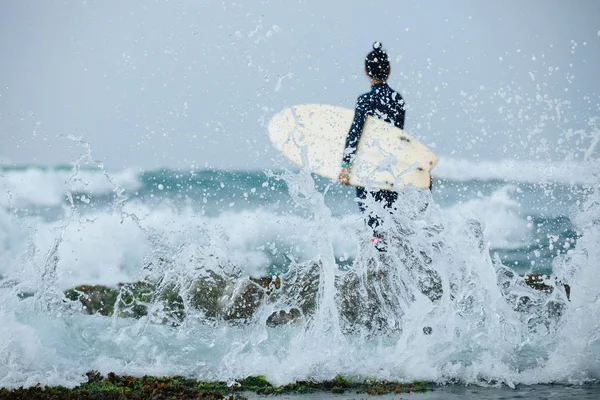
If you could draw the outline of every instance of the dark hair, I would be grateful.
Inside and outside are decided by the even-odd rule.
[[[365,63],[365,68],[368,75],[375,80],[380,81],[386,81],[389,75],[390,71],[390,65],[387,54],[382,48],[382,44],[379,42],[375,42],[373,45],[373,50],[366,56]]]

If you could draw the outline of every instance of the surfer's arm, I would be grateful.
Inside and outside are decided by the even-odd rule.
[[[366,110],[364,98],[362,96],[358,98],[353,121],[346,139],[345,148],[342,161],[342,167],[348,167],[354,159],[356,151],[366,118]]]

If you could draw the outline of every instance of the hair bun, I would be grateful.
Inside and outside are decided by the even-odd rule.
[[[373,45],[373,50],[366,56],[365,61],[365,68],[368,75],[370,77],[377,81],[385,82],[389,75],[390,69],[390,65],[387,54],[382,48],[381,42],[376,41]]]

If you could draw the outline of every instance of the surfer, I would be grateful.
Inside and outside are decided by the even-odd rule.
[[[405,114],[404,101],[401,95],[390,87],[387,82],[391,69],[387,53],[383,50],[381,42],[375,42],[372,51],[365,57],[365,71],[372,84],[371,91],[360,96],[357,101],[354,118],[346,139],[345,148],[341,164],[341,171],[338,177],[339,182],[346,185],[350,184],[349,173],[351,164],[356,155],[356,151],[367,116],[371,116],[379,118],[401,129],[404,127]],[[398,198],[398,193],[390,190],[369,190],[363,187],[357,186],[356,193],[359,209],[363,214],[367,209],[367,197],[370,196],[374,202],[380,203],[390,213],[396,210],[395,203]],[[385,246],[384,238],[376,229],[383,223],[381,217],[370,211],[367,216],[367,224],[373,231],[372,241],[377,249],[384,250]]]

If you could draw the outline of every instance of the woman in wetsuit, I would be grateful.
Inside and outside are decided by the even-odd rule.
[[[349,177],[350,165],[355,157],[357,148],[366,118],[370,116],[379,118],[401,129],[404,127],[405,114],[404,101],[400,94],[392,89],[387,83],[391,68],[387,54],[382,48],[381,43],[375,42],[372,50],[365,58],[365,71],[372,84],[371,91],[360,96],[356,105],[354,119],[346,139],[346,143],[341,165],[341,170],[338,179],[342,184],[349,184]],[[391,212],[395,210],[394,204],[398,197],[398,192],[387,190],[367,190],[366,188],[356,186],[356,194],[361,212],[365,213],[367,196],[372,196],[375,202],[382,203],[383,208]],[[370,211],[366,221],[373,230],[374,234],[371,240],[377,248],[381,248],[384,244],[382,235],[378,233],[376,228],[382,223],[382,219]]]

